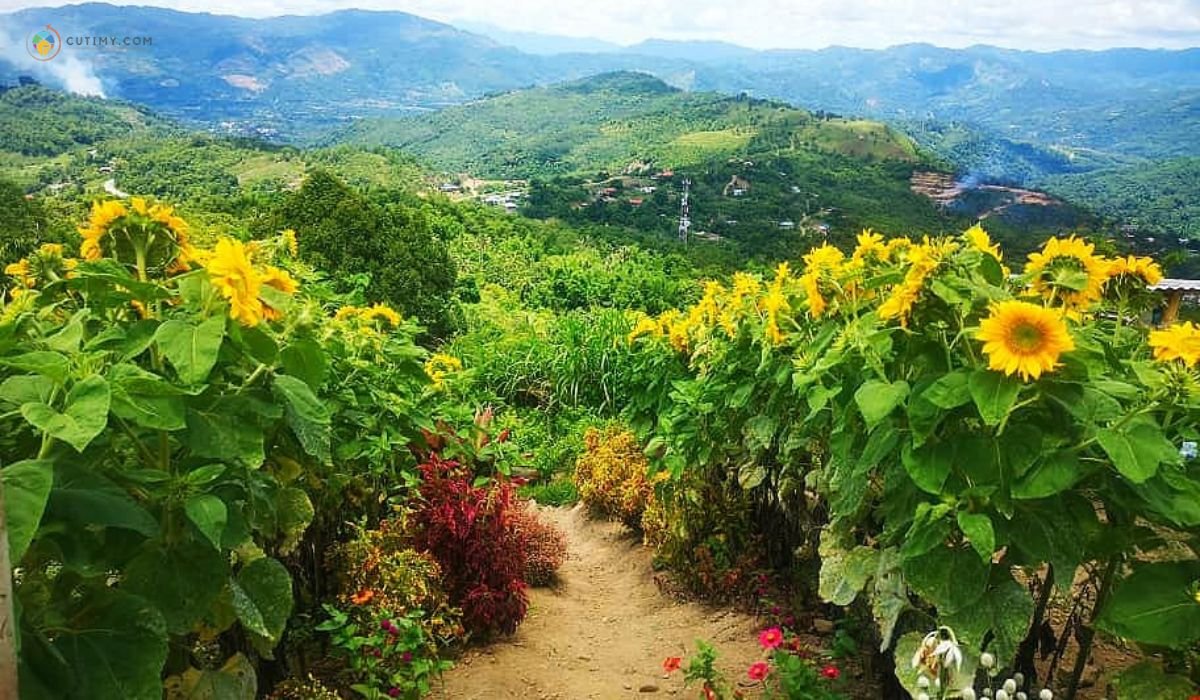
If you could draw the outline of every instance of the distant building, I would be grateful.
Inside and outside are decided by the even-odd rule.
[[[641,192],[647,194],[652,194],[658,189],[654,186],[644,186],[639,188]]]
[[[727,197],[731,196],[736,197],[744,196],[749,193],[751,183],[746,179],[735,174],[723,189],[723,195]]]
[[[796,225],[794,221],[790,220],[784,220],[777,223],[779,228],[787,230],[795,229]]]
[[[462,188],[458,185],[454,183],[443,183],[438,187],[439,191],[446,193],[460,192]]]
[[[632,198],[628,200],[630,205],[635,206],[641,206],[644,202],[644,198]]]

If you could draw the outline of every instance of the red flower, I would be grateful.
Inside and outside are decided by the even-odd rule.
[[[706,682],[702,688],[703,693],[706,700],[718,700],[717,696],[715,692],[711,686]]]
[[[747,670],[747,674],[750,679],[756,681],[761,681],[765,679],[770,672],[770,668],[768,663],[764,661],[759,661],[752,664]]]
[[[837,680],[840,676],[840,669],[833,665],[828,665],[821,669],[821,675],[826,678],[832,680]]]
[[[772,650],[777,648],[783,644],[783,634],[779,627],[773,627],[760,632],[759,641],[761,646],[765,649]]]
[[[663,662],[663,667],[664,673],[669,674],[673,673],[675,671],[680,669],[682,660],[680,657],[667,657]]]
[[[503,443],[507,442],[511,434],[511,428],[506,428],[502,430],[498,436],[497,440],[499,443]]]

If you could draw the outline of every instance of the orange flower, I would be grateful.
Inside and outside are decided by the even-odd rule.
[[[673,673],[675,671],[680,669],[682,661],[681,657],[667,657],[663,663],[663,667],[664,673],[669,674]]]
[[[351,602],[356,605],[362,605],[371,601],[375,597],[375,592],[370,589],[364,589],[351,596]]]

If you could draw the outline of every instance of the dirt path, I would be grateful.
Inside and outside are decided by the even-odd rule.
[[[600,700],[682,694],[681,673],[665,679],[660,665],[666,656],[688,656],[698,639],[709,640],[721,651],[719,665],[735,683],[743,669],[760,658],[753,619],[743,614],[675,601],[661,594],[653,579],[649,552],[619,524],[591,521],[578,509],[544,509],[569,535],[569,553],[556,588],[531,589],[529,614],[514,637],[480,649],[470,650],[445,677],[444,687],[432,697],[461,700],[519,698],[534,700]]]

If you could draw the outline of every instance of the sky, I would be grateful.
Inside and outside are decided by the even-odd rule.
[[[148,4],[182,10],[261,17],[289,14],[318,14],[348,7],[400,10],[451,23],[466,21],[491,24],[503,29],[592,38],[630,45],[647,38],[720,40],[757,48],[819,48],[832,45],[878,48],[912,42],[926,42],[951,47],[985,44],[1036,50],[1067,48],[1099,49],[1120,46],[1179,48],[1200,46],[1200,0],[353,0],[159,0],[119,1],[115,4]],[[65,4],[51,0],[0,0],[0,13],[28,7]]]

